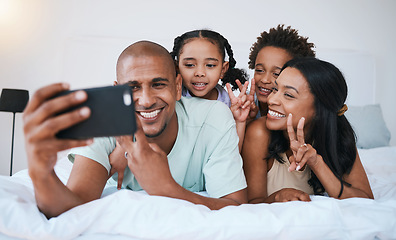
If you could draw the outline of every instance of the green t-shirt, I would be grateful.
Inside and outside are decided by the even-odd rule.
[[[170,171],[176,182],[186,189],[193,192],[206,191],[210,197],[218,198],[240,190],[246,188],[246,182],[242,167],[242,159],[239,153],[238,144],[239,140],[237,134],[234,120],[230,110],[224,103],[217,101],[206,100],[198,98],[183,98],[176,103],[176,111],[178,122],[178,133],[176,141],[171,151],[168,155],[168,160]],[[95,160],[106,168],[109,173],[111,168],[108,157],[116,145],[116,141],[114,137],[106,137],[102,138],[96,138],[90,146],[72,149],[68,156],[69,160],[73,162],[76,154]],[[137,191],[142,189],[137,181],[131,171],[127,167],[123,181],[123,187]],[[117,180],[117,174],[113,174],[111,181],[115,185]]]

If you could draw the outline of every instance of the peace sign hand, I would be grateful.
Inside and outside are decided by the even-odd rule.
[[[303,168],[306,164],[312,167],[316,164],[318,156],[319,156],[314,148],[309,144],[305,144],[304,133],[304,128],[305,118],[303,117],[300,119],[297,125],[297,134],[292,126],[292,114],[289,114],[287,121],[287,130],[290,142],[290,148],[294,154],[289,158],[290,164],[289,171],[298,171]],[[298,136],[296,140],[296,135]]]
[[[256,79],[252,78],[251,83],[250,91],[248,95],[247,96],[247,100],[251,102],[249,115],[248,116],[248,121],[254,120],[256,117],[258,113],[259,109],[257,105],[256,105],[254,101],[255,89],[255,80]],[[241,89],[239,80],[237,83],[240,89]],[[239,81],[239,85],[238,83]]]
[[[246,120],[249,114],[250,110],[250,106],[251,102],[249,101],[247,96],[246,94],[248,83],[247,81],[243,86],[242,86],[239,80],[236,80],[237,83],[240,89],[240,93],[237,98],[232,91],[231,87],[229,83],[226,84],[227,91],[231,101],[231,105],[230,109],[236,122],[246,122]]]

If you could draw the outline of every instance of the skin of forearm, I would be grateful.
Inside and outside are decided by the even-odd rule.
[[[33,183],[35,192],[35,197],[39,210],[48,218],[54,217],[59,215],[64,212],[76,206],[83,204],[84,202],[69,190],[59,179],[54,171],[49,174],[45,175],[37,174],[33,171],[29,171],[29,173]]]
[[[205,205],[206,206],[212,210],[217,210],[222,208],[226,206],[234,205],[236,206],[241,204],[244,202],[239,202],[236,200],[229,198],[218,198],[220,199],[202,196],[198,194],[189,191],[185,189],[179,185],[175,182],[171,188],[173,188],[171,190],[167,190],[161,194],[150,194],[153,195],[158,195],[173,198],[185,200],[195,204]],[[244,190],[240,190],[242,191],[246,191],[245,188]]]
[[[236,120],[236,124],[237,134],[239,138],[239,144],[238,142],[239,151],[240,153],[243,145],[243,144],[245,133],[246,125],[246,121],[241,122],[237,121]]]
[[[311,167],[311,169],[319,179],[329,196],[336,198],[337,198],[339,194],[341,189],[341,185],[340,181],[333,173],[323,160],[321,156],[318,160],[317,164],[314,165],[316,166]],[[344,183],[344,187],[343,192],[340,198],[341,199],[343,199],[353,197],[357,197],[370,198],[366,193],[359,189],[352,187],[347,187]]]

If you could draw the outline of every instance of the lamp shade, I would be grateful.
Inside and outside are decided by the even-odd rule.
[[[0,99],[0,111],[17,113],[15,112],[23,112],[28,102],[29,98],[29,94],[27,90],[15,89],[2,89],[2,91]]]

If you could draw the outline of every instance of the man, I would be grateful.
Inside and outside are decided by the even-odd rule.
[[[176,74],[173,61],[167,50],[158,44],[146,41],[142,41],[131,45],[122,52],[117,63],[117,80],[119,84],[128,84],[132,87],[138,126],[134,142],[131,136],[118,137],[117,140],[126,156],[129,169],[124,179],[124,185],[128,188],[134,190],[144,189],[148,194],[164,196],[186,200],[196,204],[202,204],[212,209],[219,209],[225,206],[246,203],[246,183],[242,168],[242,162],[238,149],[238,140],[232,115],[226,106],[220,102],[195,99],[181,99],[181,76]],[[93,140],[61,140],[55,138],[55,134],[60,130],[89,118],[89,109],[83,108],[58,116],[53,115],[86,100],[86,93],[81,91],[53,99],[49,98],[69,88],[61,84],[56,84],[38,90],[24,112],[24,127],[29,165],[29,173],[33,182],[38,207],[48,217],[56,216],[78,205],[100,198],[111,171],[109,156],[117,145],[114,138],[97,138],[91,146],[72,150],[70,158],[75,162],[66,187],[59,179],[54,172],[57,151],[91,144]],[[207,190],[209,197],[199,195],[193,192]]]

